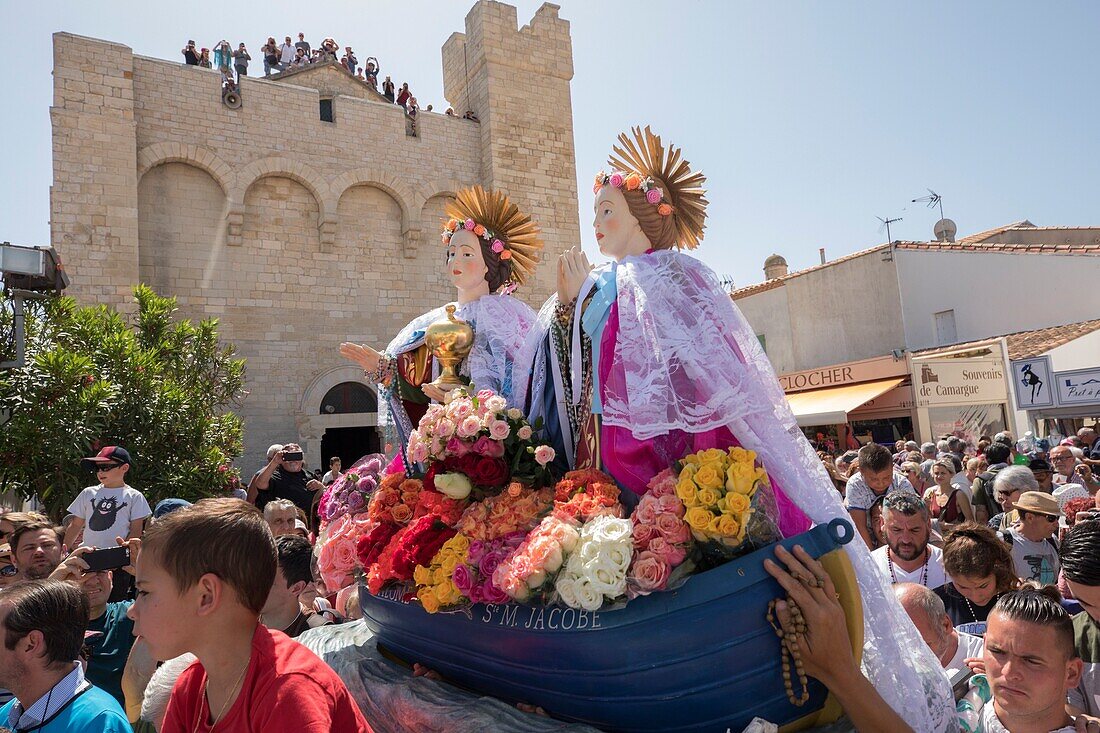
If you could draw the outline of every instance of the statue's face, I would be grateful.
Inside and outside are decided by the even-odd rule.
[[[604,185],[597,194],[594,206],[595,215],[593,223],[598,246],[602,254],[618,261],[627,256],[643,254],[650,246],[648,240],[642,232],[637,220],[630,211],[625,198],[621,190],[610,185]]]
[[[447,272],[453,285],[460,291],[469,291],[488,286],[485,277],[488,271],[478,237],[471,232],[461,228],[451,236],[447,251]]]

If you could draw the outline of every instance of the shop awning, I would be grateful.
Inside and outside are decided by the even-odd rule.
[[[904,381],[903,377],[846,386],[821,389],[787,395],[788,402],[800,426],[832,425],[846,423],[848,413],[898,386]]]

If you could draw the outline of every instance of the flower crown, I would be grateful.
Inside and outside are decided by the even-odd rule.
[[[512,258],[512,253],[501,239],[497,238],[496,234],[483,225],[475,222],[471,217],[461,221],[455,218],[451,218],[445,224],[440,236],[444,245],[449,244],[452,235],[461,228],[470,231],[480,238],[490,242],[492,251],[498,254],[502,260],[508,260]]]
[[[602,171],[596,175],[593,190],[594,194],[599,192],[605,184],[630,191],[639,190],[643,192],[648,203],[657,207],[658,214],[662,216],[670,216],[674,211],[674,207],[666,201],[664,192],[657,184],[654,178],[648,176],[644,177],[634,172],[627,173],[615,171],[609,174]]]

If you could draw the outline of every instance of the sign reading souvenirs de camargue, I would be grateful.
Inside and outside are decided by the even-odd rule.
[[[1059,405],[1070,405],[1100,403],[1100,368],[1093,368],[1059,372],[1054,375],[1055,393]]]
[[[1016,398],[1016,402],[1020,409],[1029,409],[1054,406],[1054,381],[1049,356],[1038,356],[1032,358],[1016,360],[1010,363],[1010,372]]]
[[[913,362],[915,392],[918,406],[995,403],[1004,401],[1007,396],[1003,361],[998,359],[944,359]]]

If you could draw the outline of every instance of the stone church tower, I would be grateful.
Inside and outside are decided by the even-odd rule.
[[[478,0],[465,19],[465,33],[454,33],[443,46],[444,94],[459,117],[421,112],[415,124],[402,111],[332,62],[270,78],[244,78],[241,109],[223,105],[218,71],[135,55],[125,45],[62,33],[54,35],[53,168],[51,238],[71,277],[70,293],[80,301],[132,309],[131,288],[140,281],[178,299],[182,317],[220,319],[221,332],[247,360],[247,396],[239,409],[246,425],[242,474],[260,466],[269,443],[302,442],[310,469],[320,467],[330,455],[341,455],[345,464],[377,447],[375,394],[363,384],[360,370],[337,354],[338,343],[351,339],[381,348],[412,318],[451,299],[453,291],[445,277],[438,233],[446,197],[472,183],[503,189],[542,225],[546,245],[545,264],[520,295],[536,308],[553,288],[556,255],[579,241],[575,160],[569,83],[573,72],[569,26],[553,4],[543,4],[528,25],[518,29],[516,8],[490,0]],[[110,58],[110,63],[88,66],[87,58]],[[460,118],[468,108],[480,121]],[[383,58],[382,76],[394,68]]]

